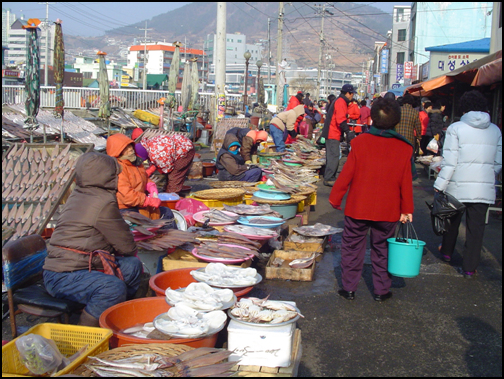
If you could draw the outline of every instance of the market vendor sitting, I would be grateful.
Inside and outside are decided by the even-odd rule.
[[[262,175],[262,170],[258,167],[247,164],[239,152],[240,144],[237,137],[232,134],[226,134],[221,148],[217,156],[216,168],[219,170],[218,175],[219,180],[224,181],[240,181],[255,182],[259,181]]]
[[[60,216],[47,248],[48,254],[45,260],[43,276],[46,289],[53,297],[70,300],[86,305],[80,317],[79,325],[92,326],[99,326],[99,317],[107,308],[132,298],[135,294],[140,284],[143,263],[135,256],[137,248],[129,227],[120,215],[116,195],[118,180],[118,175],[121,171],[121,167],[116,160],[104,154],[89,152],[79,157],[76,163],[76,186],[67,201]]]
[[[258,146],[261,142],[267,141],[268,135],[267,131],[261,131],[251,130],[247,128],[242,128],[236,127],[228,130],[226,134],[231,134],[237,137],[238,141],[241,146],[239,150],[241,156],[244,160],[246,164],[252,164],[252,156],[257,154],[257,150]]]
[[[146,171],[149,178],[156,170],[166,175],[167,182],[165,187],[163,188],[163,192],[176,193],[181,191],[191,166],[195,153],[195,148],[191,140],[183,135],[179,134],[162,135],[142,140],[134,146],[136,155],[143,160],[149,159],[151,165]],[[142,129],[136,128],[132,134],[133,141],[142,133]]]
[[[117,201],[121,211],[130,210],[136,211],[144,215],[153,219],[167,219],[173,221],[162,228],[166,229],[171,228],[176,230],[176,226],[173,213],[170,208],[161,206],[161,201],[158,197],[158,192],[156,184],[148,178],[147,173],[142,163],[142,160],[136,157],[134,147],[134,141],[125,135],[119,133],[111,136],[107,139],[107,143],[106,150],[107,154],[117,159],[122,168],[122,170],[118,177]]]

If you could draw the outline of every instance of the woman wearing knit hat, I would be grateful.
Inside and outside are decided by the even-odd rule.
[[[226,135],[229,134],[235,135],[241,147],[239,151],[241,156],[244,160],[246,164],[252,164],[252,155],[256,155],[258,146],[260,143],[266,141],[268,137],[268,133],[265,131],[261,131],[251,130],[247,128],[242,128],[236,127],[227,131]]]
[[[262,170],[258,167],[247,164],[239,152],[241,145],[235,135],[231,133],[227,133],[224,138],[222,146],[217,156],[216,168],[219,170],[218,175],[219,180],[224,181],[237,181],[258,182],[262,175]]]

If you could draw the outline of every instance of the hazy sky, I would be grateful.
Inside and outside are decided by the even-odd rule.
[[[63,21],[63,32],[71,35],[88,36],[96,36],[103,35],[105,31],[118,27],[125,26],[141,21],[150,19],[155,16],[183,6],[189,2],[79,2],[72,2],[66,3],[56,2],[49,5],[49,19],[53,21],[59,18]],[[9,8],[19,18],[22,13],[26,19],[31,18],[46,19],[46,5],[35,2],[2,2],[2,8]],[[365,2],[360,4],[369,4],[391,14],[394,5],[410,5],[412,2]],[[138,36],[144,35],[139,31]]]

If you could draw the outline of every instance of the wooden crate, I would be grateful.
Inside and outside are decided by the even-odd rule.
[[[295,330],[292,352],[291,366],[287,367],[272,367],[262,366],[240,365],[235,366],[229,371],[237,371],[235,376],[244,377],[297,377],[300,362],[302,354],[301,336],[301,332],[300,328]]]
[[[265,269],[265,275],[266,279],[275,279],[299,281],[312,281],[315,269],[315,263],[308,268],[303,269],[297,268],[291,268],[289,264],[292,260],[302,258],[309,258],[314,252],[298,251],[275,250],[271,256]],[[281,267],[274,267],[270,265],[276,257],[278,257],[285,260]]]
[[[178,248],[173,252],[163,259],[163,271],[165,271],[182,268],[199,267],[207,267],[208,263],[193,256],[192,253]],[[252,260],[248,260],[239,265],[231,265],[229,266],[241,267],[246,268],[251,266]]]
[[[326,236],[321,243],[302,243],[289,241],[289,238],[294,234],[298,234],[293,230],[294,226],[289,226],[289,234],[285,241],[283,246],[284,250],[290,250],[310,252],[318,252],[323,253],[326,245],[327,245],[328,237]]]

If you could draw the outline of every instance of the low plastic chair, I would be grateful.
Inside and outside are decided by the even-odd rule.
[[[7,243],[2,250],[2,265],[5,285],[7,289],[11,329],[13,338],[17,337],[16,314],[25,313],[41,317],[57,318],[58,322],[61,323],[61,317],[63,314],[64,323],[69,324],[69,314],[83,309],[84,305],[71,301],[52,297],[41,282],[44,262],[47,255],[46,243],[40,235],[29,235]]]

